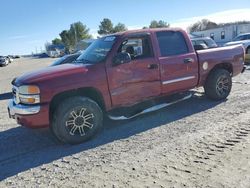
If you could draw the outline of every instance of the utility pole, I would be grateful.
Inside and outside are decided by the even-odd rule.
[[[73,24],[74,28],[75,40],[75,46],[77,43],[77,36],[76,31],[75,24]]]

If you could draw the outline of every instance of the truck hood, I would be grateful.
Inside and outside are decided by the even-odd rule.
[[[12,83],[17,86],[19,86],[25,84],[32,84],[40,82],[40,81],[52,79],[59,77],[63,77],[68,75],[80,73],[84,73],[88,71],[88,68],[86,68],[90,65],[76,64],[62,64],[64,65],[60,65],[52,67],[48,67],[34,71],[27,73],[24,74],[16,78]]]
[[[250,43],[250,40],[245,40],[241,41],[235,41],[226,43],[225,46],[237,45],[241,44],[245,45],[244,44]]]

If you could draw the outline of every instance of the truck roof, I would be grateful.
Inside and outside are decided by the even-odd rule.
[[[114,36],[114,35],[118,36],[136,33],[145,33],[149,32],[148,33],[160,31],[184,31],[183,29],[179,28],[150,28],[146,29],[142,29],[130,30],[122,32],[120,32],[108,35],[106,36]]]

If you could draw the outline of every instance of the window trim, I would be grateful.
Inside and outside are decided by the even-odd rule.
[[[215,35],[213,34],[215,33],[210,33],[210,38],[214,40]]]
[[[221,31],[221,40],[224,40],[225,38],[225,31]]]

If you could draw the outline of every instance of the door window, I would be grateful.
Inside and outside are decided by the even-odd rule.
[[[166,56],[172,56],[176,55],[185,54],[189,52],[188,48],[186,44],[185,38],[183,36],[181,32],[171,31],[160,31],[162,32],[157,32],[157,37],[160,49],[161,55],[161,56],[165,57]]]
[[[146,58],[153,57],[152,49],[151,47],[151,43],[149,37],[139,37],[137,38],[131,38],[124,40],[118,51],[118,52],[122,52],[129,53],[131,57],[132,60],[137,59],[141,59]]]

